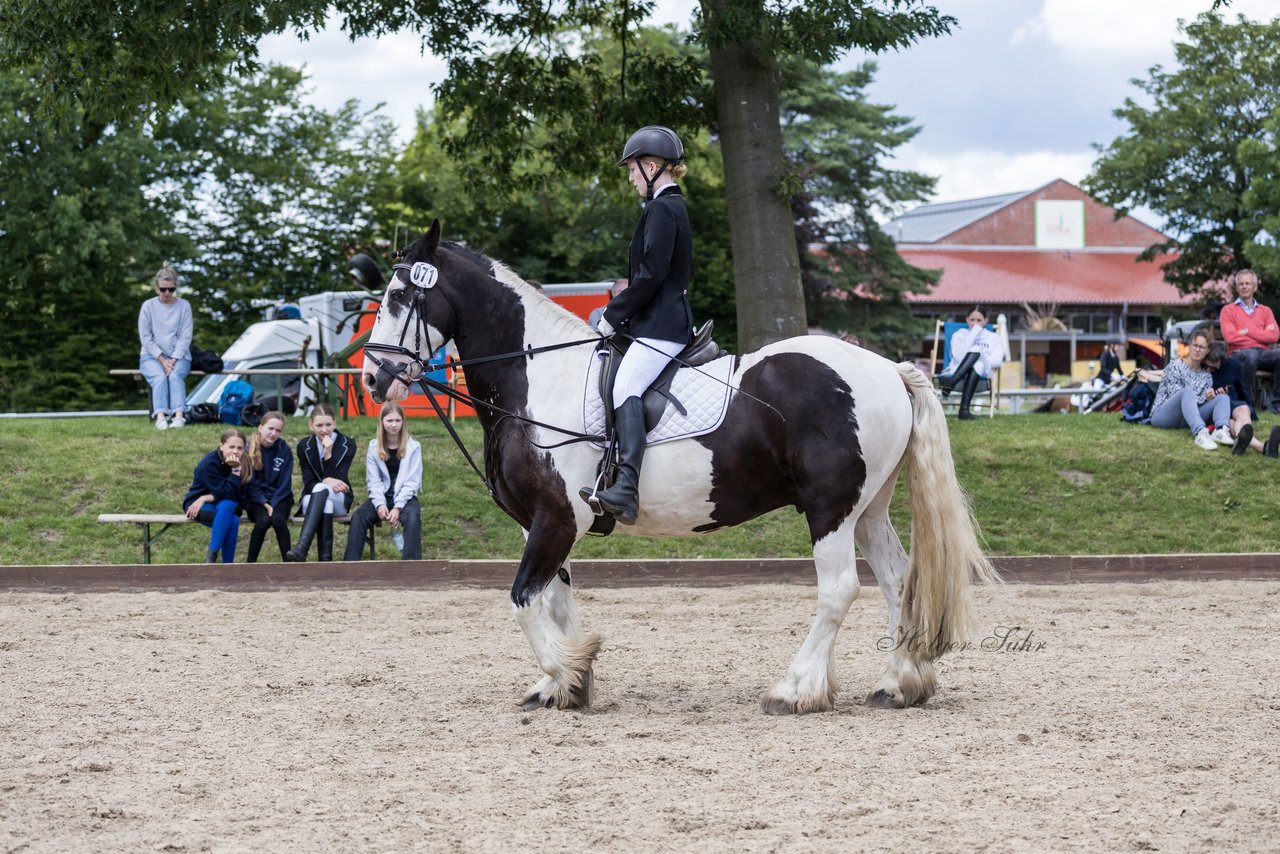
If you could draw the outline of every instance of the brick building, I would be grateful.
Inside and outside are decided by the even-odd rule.
[[[1056,180],[1034,191],[922,206],[891,221],[884,227],[904,259],[917,267],[942,270],[940,282],[930,293],[908,297],[917,316],[961,319],[975,305],[982,305],[992,318],[1002,313],[1007,317],[1016,384],[1041,385],[1049,378],[1080,377],[1111,335],[1125,339],[1130,358],[1159,351],[1158,339],[1167,322],[1195,316],[1200,310],[1194,297],[1184,296],[1162,278],[1161,268],[1168,256],[1138,263],[1137,255],[1148,246],[1166,239],[1159,231],[1127,216],[1116,219],[1115,211],[1066,181]]]

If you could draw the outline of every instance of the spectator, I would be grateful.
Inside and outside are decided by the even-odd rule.
[[[1227,425],[1230,435],[1234,437],[1232,454],[1238,456],[1251,447],[1269,457],[1276,457],[1280,439],[1280,425],[1274,426],[1268,439],[1265,443],[1256,439],[1252,420],[1253,416],[1251,395],[1243,383],[1241,366],[1237,359],[1226,356],[1226,344],[1216,340],[1211,346],[1204,362],[1212,376],[1212,387],[1207,396],[1211,398],[1224,393],[1230,400],[1230,417]]]
[[[312,435],[304,438],[298,445],[297,456],[303,479],[303,492],[301,503],[304,519],[298,543],[284,555],[286,561],[305,561],[312,539],[318,535],[318,561],[332,561],[333,516],[348,513],[352,495],[349,479],[349,469],[356,452],[356,443],[336,430],[335,411],[329,404],[316,404],[310,416]]]
[[[246,562],[256,563],[268,529],[274,529],[282,560],[292,547],[289,520],[294,502],[291,484],[294,466],[293,454],[282,434],[285,424],[285,416],[277,411],[269,411],[263,416],[250,440],[246,455],[250,500],[247,511],[254,524],[250,537]]]
[[[1280,352],[1272,349],[1280,337],[1280,329],[1271,310],[1257,301],[1255,297],[1258,286],[1258,277],[1251,269],[1237,271],[1232,278],[1237,299],[1222,308],[1219,319],[1222,336],[1227,345],[1227,355],[1239,360],[1242,368],[1244,387],[1248,389],[1252,398],[1255,388],[1256,373],[1259,368],[1272,372],[1272,384],[1269,409],[1272,413],[1280,413]]]
[[[1119,338],[1109,338],[1101,357],[1098,378],[1103,386],[1110,385],[1113,379],[1125,376],[1124,375],[1119,354],[1119,346],[1121,342]]]
[[[986,328],[987,316],[982,307],[976,306],[966,316],[967,327],[954,332],[950,340],[950,363],[939,377],[945,398],[958,384],[962,390],[961,402],[957,417],[962,420],[975,419],[969,409],[980,379],[989,378],[993,371],[1004,361],[1004,346],[998,334]]]
[[[154,284],[157,295],[142,303],[138,319],[138,329],[141,345],[139,366],[151,389],[151,406],[155,425],[158,430],[185,425],[186,394],[185,381],[191,370],[190,348],[193,330],[192,311],[189,302],[175,295],[180,279],[167,262],[155,275]]]
[[[343,559],[347,561],[361,560],[369,530],[381,519],[394,530],[403,525],[402,558],[416,560],[422,557],[420,509],[417,497],[422,481],[422,457],[420,444],[407,433],[403,408],[396,402],[386,402],[381,408],[376,438],[369,442],[366,460],[366,470],[369,498],[352,515],[347,543]]]
[[[628,287],[629,280],[624,278],[614,280],[609,292],[609,301],[611,301]],[[593,329],[597,327],[598,323],[604,312],[607,305],[600,306],[592,310],[589,315],[588,323]]]
[[[229,428],[222,433],[219,447],[205,455],[195,468],[192,483],[182,505],[188,518],[195,520],[211,528],[211,537],[203,563],[217,563],[220,551],[223,563],[233,563],[238,535],[239,515],[247,499],[247,490],[241,478],[243,457],[246,443],[245,436],[238,428]]]
[[[1151,425],[1165,430],[1185,426],[1190,427],[1196,445],[1205,450],[1215,450],[1218,444],[1232,444],[1226,426],[1230,418],[1231,409],[1229,395],[1212,393],[1212,376],[1204,364],[1210,345],[1209,333],[1198,329],[1190,338],[1188,355],[1165,366],[1152,409]],[[1206,418],[1218,426],[1217,434],[1211,434],[1206,425]]]

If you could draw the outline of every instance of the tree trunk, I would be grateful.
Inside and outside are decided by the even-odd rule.
[[[788,168],[784,157],[779,113],[780,81],[776,63],[746,43],[715,44],[713,38],[710,53],[715,88],[718,133],[723,154],[727,208],[733,257],[740,350],[747,352],[785,338],[806,333],[806,318],[790,198],[784,186]],[[703,0],[704,13],[710,20],[734,0]]]

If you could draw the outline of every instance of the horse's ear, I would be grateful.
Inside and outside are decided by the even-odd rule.
[[[434,253],[439,245],[442,230],[439,218],[434,219],[431,228],[423,235],[424,245],[428,252]]]

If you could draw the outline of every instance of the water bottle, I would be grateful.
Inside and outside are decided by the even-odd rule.
[[[400,552],[403,555],[405,543],[403,534],[400,528],[398,527],[393,529],[391,534],[392,540],[395,546]]]

